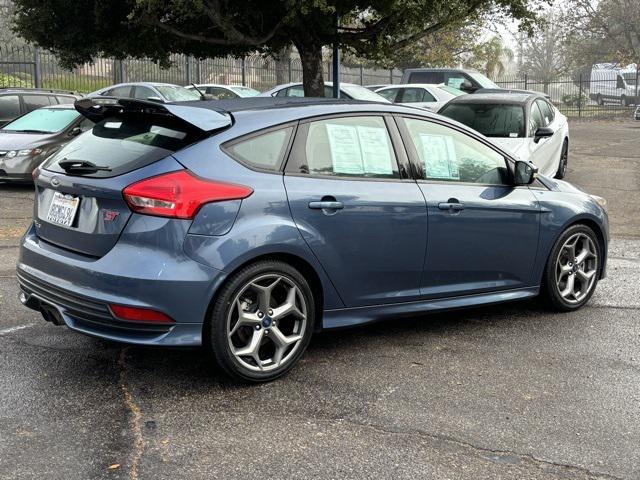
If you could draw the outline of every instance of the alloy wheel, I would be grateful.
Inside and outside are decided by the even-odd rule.
[[[556,261],[555,272],[556,287],[559,294],[566,302],[573,304],[578,303],[585,299],[595,285],[598,266],[598,257],[597,248],[592,238],[584,233],[576,233],[568,238],[564,243],[559,252]]]
[[[286,365],[301,345],[306,327],[308,306],[300,288],[294,281],[286,276],[274,273],[262,275],[246,283],[238,292],[228,310],[226,326],[227,338],[231,352],[242,367],[255,372],[266,372],[278,369]]]

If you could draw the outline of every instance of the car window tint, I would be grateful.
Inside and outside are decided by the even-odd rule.
[[[231,99],[236,98],[239,96],[229,90],[218,87],[209,87],[206,89],[206,93],[212,95],[216,99],[222,100],[223,99]]]
[[[547,126],[553,122],[554,116],[553,110],[550,104],[542,99],[536,101],[540,109],[542,116],[544,120],[544,125]]]
[[[272,131],[235,142],[224,148],[232,157],[253,167],[270,170],[277,170],[283,157],[293,128],[289,127]]]
[[[16,95],[7,95],[5,96],[0,96],[0,120],[7,120],[12,119],[20,115],[20,110],[19,97]]]
[[[27,111],[33,110],[42,107],[51,105],[50,98],[46,95],[24,95],[23,100],[25,107]]]
[[[381,178],[399,178],[396,158],[383,117],[362,117],[337,118],[313,122],[309,124],[305,147],[305,155],[306,163],[301,169],[303,173],[352,177]]]
[[[409,76],[409,83],[417,83],[438,84],[444,82],[444,72],[412,72]]]
[[[150,98],[151,97],[158,97],[158,94],[157,94],[151,89],[147,87],[141,86],[136,86],[135,85],[134,90],[133,98],[146,100]]]
[[[396,88],[392,88],[394,89],[389,89],[376,92],[384,98],[391,102],[395,102],[396,101],[396,97],[400,89]]]
[[[424,90],[420,88],[405,88],[402,90],[402,94],[400,102],[403,103],[414,103],[423,101]]]
[[[534,135],[538,128],[545,126],[543,117],[541,112],[536,101],[531,105],[530,124],[530,136],[534,136]]]
[[[483,103],[449,102],[439,113],[464,124],[488,137],[522,138],[526,135],[525,131],[524,108],[518,104],[512,104],[500,103],[494,104],[482,102]]]
[[[74,103],[76,99],[74,97],[66,96],[56,96],[56,98],[59,104],[70,104]]]
[[[119,86],[121,87],[116,87],[111,89],[107,92],[104,94],[108,96],[120,97],[129,98],[131,93],[131,86]]]
[[[437,100],[430,92],[425,89],[423,89],[423,97],[422,102],[436,102]]]
[[[422,179],[431,180],[478,183],[485,184],[508,184],[508,172],[505,157],[479,141],[463,133],[448,127],[427,121],[407,118],[404,121],[420,163],[416,167]]]
[[[304,97],[304,90],[302,85],[298,85],[300,86],[294,86],[287,89],[285,96],[290,97]]]

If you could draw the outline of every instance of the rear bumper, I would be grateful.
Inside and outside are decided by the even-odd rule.
[[[20,299],[25,306],[43,312],[45,319],[64,324],[73,330],[96,337],[132,344],[167,346],[198,346],[202,344],[202,328],[213,293],[223,279],[222,272],[191,260],[180,251],[169,252],[158,249],[148,253],[139,248],[135,251],[127,248],[126,233],[110,252],[100,259],[89,258],[69,252],[39,239],[32,225],[23,238],[17,272],[20,289]],[[109,303],[159,310],[175,320],[175,324],[160,324],[124,321],[114,317],[109,308]]]

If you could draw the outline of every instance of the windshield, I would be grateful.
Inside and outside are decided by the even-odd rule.
[[[455,96],[459,96],[466,95],[467,93],[456,88],[445,85],[440,85],[438,88],[450,94]]]
[[[469,75],[475,80],[483,87],[481,88],[501,88],[499,86],[482,74],[477,72],[469,72]]]
[[[390,103],[389,101],[377,93],[373,92],[366,88],[358,85],[349,85],[341,84],[341,90],[352,98],[356,100],[373,101],[377,102]]]
[[[260,93],[259,91],[249,87],[237,86],[230,86],[232,87],[228,87],[228,88],[242,97],[252,97],[257,95]]]
[[[472,104],[464,104],[450,103],[439,112],[443,115],[460,122],[474,129],[484,135],[488,137],[520,138],[525,136],[524,108],[520,105],[498,104],[486,104],[482,103]]]
[[[164,85],[159,85],[154,87],[164,96],[166,100],[173,102],[185,101],[200,100],[200,95],[196,91],[190,90],[180,86]]]
[[[75,109],[64,109],[42,108],[30,112],[4,126],[2,130],[21,132],[46,133],[54,133],[62,131],[81,115]]]
[[[628,85],[635,86],[636,84],[637,74],[632,72],[627,72],[622,74],[623,77]]]

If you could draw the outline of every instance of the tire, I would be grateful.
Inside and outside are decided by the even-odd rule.
[[[308,345],[314,329],[315,315],[315,302],[309,284],[299,271],[282,261],[264,260],[244,267],[230,278],[221,289],[215,302],[205,332],[210,332],[204,343],[223,371],[232,378],[248,382],[265,382],[273,380],[287,373],[303,355]]]
[[[568,164],[568,142],[565,138],[561,151],[558,169],[555,175],[555,179],[563,179],[566,175]]]
[[[568,228],[560,235],[550,253],[545,269],[542,292],[553,309],[561,311],[573,311],[578,309],[588,302],[594,292],[597,285],[601,270],[601,247],[593,230],[589,226],[578,224]],[[575,252],[576,257],[585,254],[585,248],[591,252],[581,262],[579,258],[577,265],[574,258],[569,258],[569,253]],[[570,246],[576,238],[578,242],[573,244],[573,251]],[[565,293],[570,289],[573,293]],[[579,289],[579,294],[574,293]]]
[[[597,94],[596,99],[597,104],[601,106],[605,105],[604,104],[604,101],[602,96],[600,95],[602,94]]]

